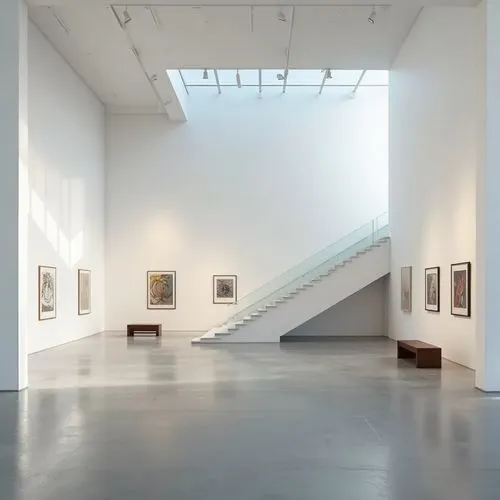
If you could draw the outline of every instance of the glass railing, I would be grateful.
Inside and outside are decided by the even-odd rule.
[[[298,264],[240,299],[237,303],[230,306],[230,317],[225,323],[233,323],[239,320],[258,309],[274,301],[316,278],[326,273],[334,267],[374,244],[382,238],[389,236],[388,213],[384,213],[345,236],[334,243]]]

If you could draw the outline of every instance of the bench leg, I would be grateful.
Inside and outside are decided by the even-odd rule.
[[[420,350],[417,355],[416,362],[416,368],[435,368],[440,369],[442,365],[441,354],[441,350]]]
[[[131,328],[127,328],[127,337],[133,337],[134,335],[134,330]]]

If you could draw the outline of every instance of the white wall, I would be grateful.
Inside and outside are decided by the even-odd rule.
[[[446,358],[469,367],[474,367],[475,319],[450,316],[450,265],[455,262],[472,261],[472,315],[475,315],[475,195],[479,145],[479,99],[482,91],[480,64],[481,27],[479,10],[474,8],[436,8],[425,8],[395,61],[391,77],[390,100],[390,212],[392,243],[390,318],[390,336],[394,338],[421,339],[442,347]],[[424,310],[424,267],[441,266],[441,313],[431,313]],[[400,312],[400,267],[413,265],[413,310],[411,314]]]
[[[374,282],[361,290],[290,332],[286,337],[297,336],[382,336],[387,335],[387,288],[388,278],[384,277]]]
[[[202,331],[226,318],[227,306],[212,304],[212,274],[237,274],[241,297],[386,210],[388,201],[387,142],[387,88],[361,89],[357,99],[349,99],[347,89],[329,89],[320,97],[317,92],[292,89],[285,95],[269,93],[259,100],[255,89],[227,89],[220,98],[194,89],[189,99],[189,122],[170,123],[160,116],[110,116],[107,125],[107,211],[106,328],[123,330],[127,322],[162,321],[165,329]],[[146,311],[146,274],[148,270],[177,270],[177,309],[173,311]]]
[[[102,331],[104,324],[104,192],[105,133],[103,106],[32,23],[29,27],[29,177],[30,189],[29,252],[29,297],[28,346],[29,352],[35,352]],[[57,319],[38,321],[38,265],[57,266]],[[77,286],[77,268],[92,269],[92,314],[78,317]]]

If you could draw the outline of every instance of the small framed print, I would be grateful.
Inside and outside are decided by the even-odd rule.
[[[440,312],[440,267],[434,267],[430,268],[425,268],[425,310],[433,312]]]
[[[91,313],[91,270],[78,269],[78,315],[86,315]]]
[[[412,288],[412,267],[411,266],[407,267],[401,267],[401,310],[404,312],[411,312]]]
[[[147,309],[176,309],[176,271],[147,271]]]
[[[457,316],[470,317],[471,313],[470,301],[471,289],[471,279],[470,281],[471,266],[471,262],[455,263],[451,265],[451,314]]]
[[[213,304],[232,304],[237,302],[237,275],[213,275]]]
[[[38,271],[38,275],[39,287],[38,285],[39,297],[38,302],[39,308],[39,312],[38,316],[40,321],[56,318],[56,268],[48,266],[39,266]]]

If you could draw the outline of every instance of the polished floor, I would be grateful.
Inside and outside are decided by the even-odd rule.
[[[274,345],[191,346],[186,335],[128,339],[120,334],[104,334],[30,356],[30,389],[22,394],[0,394],[0,500],[387,500],[498,500],[500,496],[500,400],[473,390],[473,372],[447,362],[441,370],[417,370],[408,362],[395,360],[395,345],[389,340],[345,340]]]

